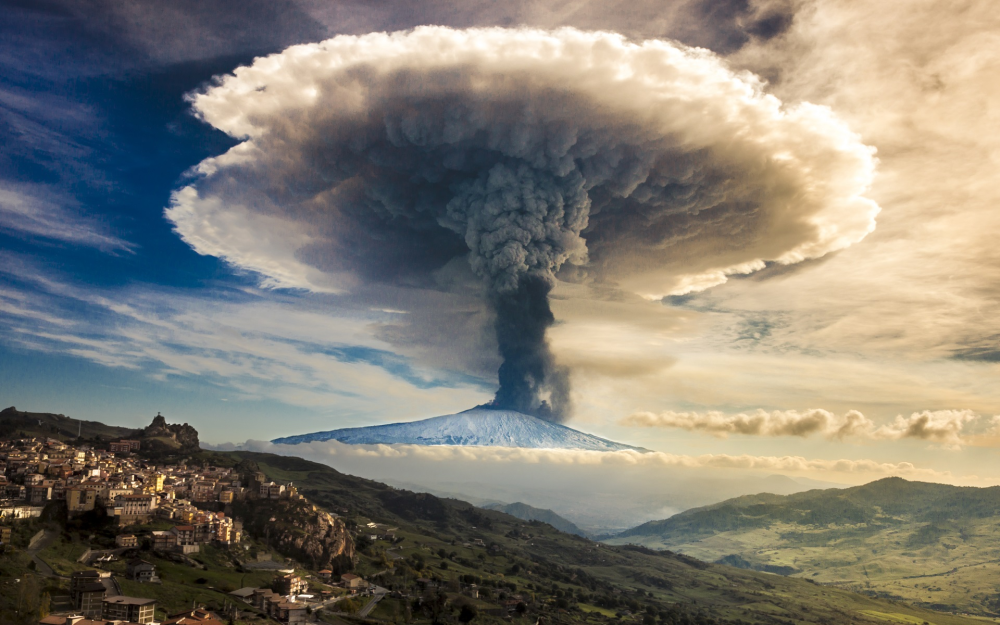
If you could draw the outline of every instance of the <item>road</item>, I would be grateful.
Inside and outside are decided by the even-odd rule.
[[[34,537],[29,544],[27,551],[35,565],[37,573],[44,577],[66,579],[61,576],[57,575],[54,570],[37,555],[39,551],[43,550],[55,541],[59,536],[59,531],[51,529],[45,529]]]
[[[357,613],[357,616],[364,618],[375,608],[377,604],[389,591],[383,587],[375,586],[374,595],[370,601]]]

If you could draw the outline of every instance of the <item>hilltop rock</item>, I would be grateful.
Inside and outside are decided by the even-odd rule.
[[[147,427],[142,430],[140,435],[145,447],[151,451],[166,451],[180,453],[192,453],[201,449],[197,430],[188,424],[168,424],[166,420],[162,415],[158,414]]]
[[[235,513],[243,519],[245,530],[255,537],[269,536],[269,543],[281,554],[295,559],[315,569],[331,568],[348,569],[355,553],[354,543],[343,521],[311,504],[300,500],[264,500],[250,501],[237,507]]]

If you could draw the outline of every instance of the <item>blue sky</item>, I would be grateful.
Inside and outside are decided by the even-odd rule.
[[[996,88],[983,86],[996,64],[995,29],[984,2],[979,20],[925,8],[903,21],[889,9],[850,7],[838,2],[685,1],[614,6],[604,3],[462,2],[369,3],[273,2],[51,2],[0,4],[0,403],[138,426],[160,411],[172,420],[195,423],[207,441],[225,442],[444,414],[489,401],[495,390],[498,358],[486,311],[461,262],[437,272],[438,287],[349,279],[275,240],[302,232],[302,217],[274,211],[274,227],[175,199],[185,187],[228,206],[268,189],[252,179],[236,194],[195,168],[243,143],[221,113],[230,101],[220,77],[294,44],[423,25],[603,28],[621,33],[632,42],[655,37],[705,47],[716,66],[756,74],[761,89],[790,107],[809,101],[855,134],[837,139],[877,154],[871,170],[831,179],[830,188],[862,185],[870,213],[837,211],[828,223],[849,234],[821,248],[802,257],[756,254],[721,265],[674,262],[668,270],[624,252],[600,269],[613,288],[561,277],[551,303],[557,322],[548,335],[554,355],[572,371],[575,412],[569,425],[664,452],[766,457],[800,454],[812,459],[915,463],[943,479],[993,480],[1000,411],[997,305],[996,199]],[[276,156],[254,164],[257,177],[297,174]],[[688,255],[710,257],[727,235],[717,233]],[[843,435],[853,410],[868,421]],[[167,219],[164,210],[184,205],[189,217]],[[595,260],[603,253],[596,235],[589,242]],[[914,47],[937,25],[937,40]],[[864,24],[855,33],[838,30],[843,23]]]
[[[260,428],[277,418],[316,421],[315,412],[256,394],[249,400],[229,386],[226,375],[199,368],[197,375],[174,372],[155,357],[132,353],[127,363],[71,340],[101,341],[130,321],[111,309],[117,304],[128,305],[125,292],[150,298],[143,312],[155,316],[164,312],[173,296],[194,298],[205,307],[221,301],[238,305],[270,295],[255,290],[256,281],[211,256],[199,255],[176,236],[162,214],[170,195],[193,165],[232,146],[235,141],[192,116],[185,94],[260,54],[279,51],[285,44],[318,38],[320,32],[311,20],[286,18],[285,33],[268,32],[280,7],[250,6],[235,25],[222,25],[224,41],[173,51],[174,41],[158,39],[155,25],[129,27],[109,4],[92,14],[68,3],[8,3],[4,6],[0,124],[4,146],[0,160],[5,209],[0,228],[6,308],[2,353],[4,402],[23,408],[60,412],[138,425],[160,410],[178,420],[203,419],[223,425],[238,417]],[[366,363],[417,389],[443,384],[483,385],[482,379],[443,380],[414,373],[406,358],[369,346],[285,337],[296,350],[347,363]],[[199,27],[208,32],[229,20],[229,8],[206,9],[191,3],[175,16],[177,26]],[[158,19],[152,3],[135,8],[148,20]],[[181,340],[170,347],[177,355],[195,349]],[[24,315],[24,306],[47,314]]]

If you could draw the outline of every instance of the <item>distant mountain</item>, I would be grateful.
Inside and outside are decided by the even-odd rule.
[[[555,528],[564,532],[581,536],[587,536],[587,534],[573,523],[551,510],[538,508],[519,502],[509,504],[493,503],[480,506],[485,509],[499,511],[526,521],[540,521],[548,524]]]
[[[680,552],[703,560],[758,570],[799,576],[891,598],[918,602],[927,607],[989,615],[1000,614],[1000,601],[995,582],[1000,573],[1000,487],[978,488],[906,481],[900,478],[887,478],[858,487],[808,491],[785,496],[762,494],[745,496],[686,511],[664,520],[648,522],[605,541],[611,544],[634,544]]]
[[[474,408],[457,414],[435,417],[418,421],[365,427],[341,429],[273,439],[273,443],[292,444],[334,440],[349,444],[396,444],[429,445],[490,446],[545,449],[569,449],[603,451],[630,450],[644,452],[648,450],[607,440],[558,424],[515,411]]]

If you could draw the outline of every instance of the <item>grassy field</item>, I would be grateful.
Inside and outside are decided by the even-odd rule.
[[[75,537],[63,536],[61,540],[54,542],[46,548],[38,552],[38,556],[59,575],[69,576],[72,572],[89,568],[76,561],[88,550],[88,544],[80,541]]]

